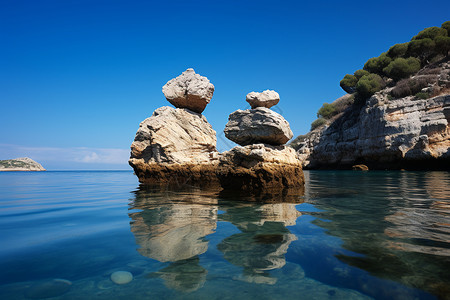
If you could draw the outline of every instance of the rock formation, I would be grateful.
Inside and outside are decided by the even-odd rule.
[[[309,133],[306,138],[299,146],[299,154],[305,168],[348,168],[356,164],[365,164],[371,169],[450,169],[450,95],[448,91],[450,87],[450,61],[439,65],[440,71],[437,82],[425,88],[425,92],[436,90],[440,91],[439,95],[426,99],[410,96],[394,99],[391,95],[392,86],[383,90],[374,95],[361,105],[354,105],[350,107],[341,115],[325,126]]]
[[[45,171],[45,170],[42,166],[42,165],[31,159],[26,157],[22,158],[20,158],[8,160],[0,160],[0,171]]]
[[[246,101],[250,104],[252,109],[259,107],[263,107],[270,108],[275,105],[279,102],[280,98],[278,93],[272,90],[267,90],[260,93],[256,92],[252,92],[246,95]]]
[[[265,143],[271,145],[283,145],[293,137],[293,134],[287,121],[279,114],[265,107],[258,107],[254,109],[238,110],[229,115],[229,121],[226,125],[224,132],[226,137],[232,141],[242,146],[260,143]]]
[[[191,68],[188,69],[179,76],[169,81],[163,86],[162,90],[167,100],[177,108],[186,108],[198,113],[202,113],[214,94],[214,85],[205,77],[196,74],[194,70]]]
[[[131,147],[131,156],[129,162],[141,182],[147,184],[191,185],[212,187],[219,186],[226,190],[246,191],[277,190],[288,188],[303,188],[303,175],[301,165],[294,150],[284,145],[293,135],[288,122],[280,115],[267,108],[279,101],[279,95],[273,91],[266,91],[262,93],[249,93],[257,100],[251,105],[257,108],[243,111],[239,110],[231,114],[225,132],[227,137],[242,145],[223,153],[216,152],[216,133],[201,113],[211,99],[214,88],[207,78],[196,74],[193,69],[189,69],[176,78],[171,80],[162,89],[168,101],[174,104],[177,108],[165,107],[158,108],[151,117],[141,123]]]

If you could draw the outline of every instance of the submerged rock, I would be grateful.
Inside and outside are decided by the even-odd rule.
[[[133,276],[130,272],[126,271],[115,271],[117,272],[113,272],[110,277],[113,282],[119,285],[126,284],[132,281],[133,280]]]
[[[24,293],[25,297],[31,299],[43,299],[60,296],[64,294],[69,291],[72,285],[71,281],[63,279],[53,279],[44,281],[35,284],[28,288]]]
[[[238,110],[230,114],[228,123],[226,125],[224,132],[226,137],[232,141],[242,146],[261,143],[272,145],[283,145],[293,137],[293,134],[287,121],[279,114],[265,107],[257,107],[259,108],[244,110]]]
[[[167,100],[177,108],[186,108],[198,113],[202,113],[214,94],[214,85],[205,77],[195,73],[194,69],[189,68],[179,76],[169,81],[163,86],[162,90]]]
[[[259,107],[263,107],[270,108],[275,105],[279,102],[280,98],[278,93],[272,90],[267,90],[260,93],[256,92],[252,92],[246,95],[246,101],[250,104],[252,109]]]

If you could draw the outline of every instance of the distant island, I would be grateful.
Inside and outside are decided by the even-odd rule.
[[[26,157],[22,158],[18,158],[9,160],[0,160],[0,171],[46,171],[43,167],[42,165],[31,159]]]
[[[350,169],[356,165],[363,165],[371,169],[450,169],[450,21],[446,21],[439,27],[430,27],[421,31],[408,42],[394,45],[378,57],[370,58],[364,65],[363,69],[357,70],[353,74],[346,74],[339,84],[347,94],[331,103],[324,103],[317,113],[318,119],[312,122],[310,132],[294,139],[290,144],[298,153],[305,169]]]

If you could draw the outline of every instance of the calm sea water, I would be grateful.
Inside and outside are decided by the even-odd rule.
[[[305,171],[307,182],[305,196],[280,203],[275,197],[265,202],[249,202],[246,198],[225,196],[216,193],[192,190],[153,190],[141,188],[132,172],[0,172],[0,299],[297,299],[450,299],[450,172],[383,172]],[[133,281],[120,285],[111,282],[110,275],[116,271],[127,271],[133,273]]]

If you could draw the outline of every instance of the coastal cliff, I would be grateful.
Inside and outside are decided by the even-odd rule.
[[[358,105],[354,104],[322,126],[312,131],[296,146],[304,167],[312,169],[319,168],[338,168],[349,169],[352,165],[365,164],[371,169],[450,169],[450,94],[448,89],[450,81],[450,63],[446,62],[439,65],[438,79],[435,84],[431,84],[423,90],[440,90],[436,96],[425,99],[421,99],[416,96],[408,96],[395,99],[391,96],[393,91],[397,87],[388,87],[374,94],[365,103]],[[410,80],[419,78],[424,75],[415,75]]]
[[[290,146],[297,150],[304,168],[313,169],[353,169],[363,170],[372,169],[450,169],[450,37],[450,21],[446,21],[439,27],[426,28],[413,37],[410,42],[394,45],[378,57],[371,58],[364,65],[363,69],[355,71],[353,75],[348,74],[341,80],[340,85],[348,94],[330,103],[324,103],[317,113],[318,119],[311,124],[311,131],[305,135],[299,136],[291,142]]]
[[[26,158],[20,158],[8,160],[0,160],[0,171],[45,171],[45,170],[42,166],[42,165],[29,158],[25,157]]]

